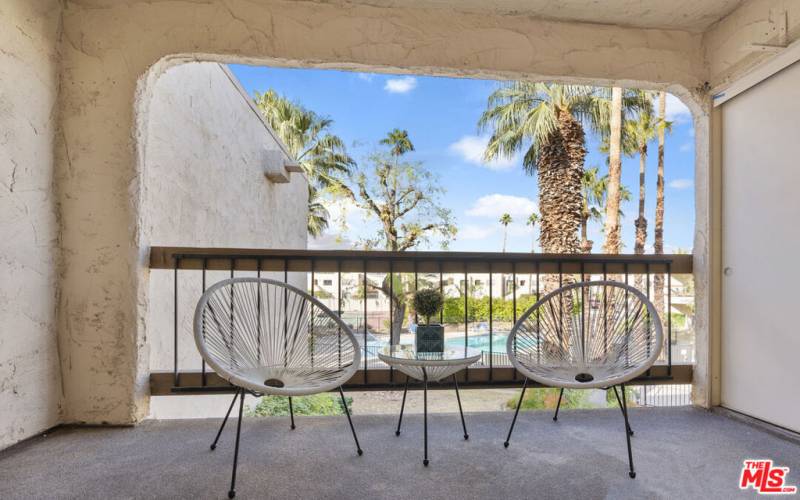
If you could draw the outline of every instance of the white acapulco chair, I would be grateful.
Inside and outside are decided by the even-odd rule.
[[[358,455],[362,453],[341,386],[352,377],[360,364],[361,356],[358,342],[352,331],[339,317],[311,295],[289,284],[265,278],[233,278],[216,283],[204,293],[197,304],[194,320],[194,336],[197,347],[203,359],[218,375],[232,384],[237,390],[211,447],[214,451],[235,403],[239,398],[239,412],[231,484],[227,497],[234,498],[244,394],[288,396],[292,430],[295,426],[291,397],[327,392],[338,389],[357,449]]]
[[[526,377],[513,419],[504,446],[508,447],[529,378],[545,386],[561,388],[553,421],[557,420],[564,388],[613,390],[625,421],[630,477],[635,477],[630,437],[634,434],[629,424],[624,384],[647,371],[656,361],[661,351],[663,342],[662,324],[652,303],[638,289],[616,281],[591,281],[567,285],[546,295],[523,314],[514,326],[507,340],[507,353],[514,367]]]

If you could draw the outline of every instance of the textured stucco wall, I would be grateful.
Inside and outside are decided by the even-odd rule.
[[[64,13],[62,108],[63,146],[57,162],[64,224],[64,291],[60,310],[62,358],[68,421],[105,422],[131,422],[143,417],[146,408],[148,363],[144,354],[147,295],[146,251],[138,221],[142,187],[141,121],[147,116],[153,82],[171,65],[189,58],[299,65],[381,69],[470,76],[549,78],[666,87],[685,98],[706,77],[699,33],[545,21],[522,15],[489,15],[418,9],[385,9],[367,6],[335,6],[306,2],[229,0],[225,2],[166,2],[68,3]]]
[[[264,123],[248,104],[250,97],[243,94],[223,67],[216,63],[189,63],[170,68],[161,75],[153,87],[145,136],[143,198],[141,210],[143,245],[257,248],[306,248],[307,183],[303,174],[292,173],[288,184],[274,184],[265,177],[267,150],[280,151],[280,146],[272,138]],[[146,324],[151,370],[171,370],[173,365],[173,272],[155,271],[150,274],[149,309]],[[191,326],[195,305],[203,289],[199,272],[181,272],[179,292],[179,363],[181,367],[200,369],[200,359],[194,345]],[[207,285],[228,277],[227,272],[209,272]]]
[[[703,44],[709,68],[709,80],[715,88],[723,86],[733,81],[760,63],[772,58],[774,54],[765,51],[747,50],[749,44],[778,44],[782,42],[779,38],[780,31],[785,25],[786,33],[784,43],[789,44],[800,39],[800,0],[749,0],[723,19],[713,25],[703,36]]]
[[[686,101],[695,114],[697,163],[696,259],[698,356],[696,394],[707,394],[709,353],[700,352],[706,342],[709,290],[703,288],[709,281],[713,211],[709,192],[714,190],[708,166],[711,152],[708,90],[702,84],[723,85],[771,55],[742,52],[745,43],[772,43],[780,12],[787,11],[789,43],[800,35],[800,3],[795,0],[749,0],[704,33],[542,20],[529,15],[455,12],[448,9],[388,8],[352,3],[336,5],[272,0],[157,0],[4,0],[0,5],[0,245],[0,294],[0,408],[14,407],[15,411],[0,413],[0,447],[56,422],[63,388],[63,422],[130,423],[144,417],[147,404],[147,337],[149,278],[146,264],[149,227],[140,210],[145,189],[145,134],[153,88],[161,75],[175,64],[196,59],[301,66],[351,68],[450,75],[552,79],[666,88]],[[53,340],[56,309],[62,376],[53,368],[57,355]]]
[[[63,219],[64,275],[60,313],[62,361],[67,402],[66,421],[126,423],[142,418],[146,409],[148,364],[145,350],[147,297],[146,251],[138,218],[142,189],[142,124],[146,118],[154,81],[170,66],[187,58],[410,71],[449,75],[546,78],[666,87],[685,98],[704,80],[701,35],[675,31],[544,21],[521,15],[502,16],[419,9],[384,9],[367,6],[340,7],[309,2],[252,2],[243,0],[186,2],[170,1],[68,4],[64,12],[61,146],[57,160]]]
[[[142,417],[146,406],[148,364],[145,350],[147,296],[146,247],[139,219],[144,161],[142,133],[155,81],[172,65],[190,59],[246,62],[283,65],[352,68],[462,76],[514,77],[641,86],[668,90],[684,99],[696,114],[698,201],[695,250],[698,291],[698,339],[702,342],[709,294],[699,286],[708,280],[710,211],[707,193],[702,187],[709,185],[709,104],[707,82],[713,85],[738,74],[749,64],[734,54],[741,42],[749,42],[748,20],[763,18],[777,4],[789,7],[792,27],[797,3],[790,0],[757,0],[746,2],[705,34],[669,30],[544,20],[527,15],[455,12],[447,9],[385,8],[360,4],[333,5],[310,2],[228,0],[184,1],[118,1],[83,0],[66,3],[63,22],[61,101],[62,125],[57,163],[63,224],[63,292],[60,304],[61,348],[68,421],[131,422]]]
[[[0,3],[0,449],[57,424],[59,419],[61,396],[61,384],[56,341],[56,312],[58,264],[58,232],[53,177],[53,150],[58,82],[57,38],[60,27],[59,5],[57,1],[5,0]]]

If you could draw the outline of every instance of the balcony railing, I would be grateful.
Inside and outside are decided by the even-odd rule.
[[[543,290],[545,281],[562,283],[566,280],[615,279],[637,286],[649,297],[653,294],[656,277],[663,281],[665,311],[673,311],[673,276],[692,274],[692,255],[639,255],[418,252],[281,250],[166,247],[152,247],[149,268],[160,273],[171,273],[169,286],[161,275],[161,284],[171,288],[172,369],[167,371],[161,366],[151,371],[150,382],[152,395],[229,392],[231,386],[208,369],[200,359],[186,354],[193,350],[190,319],[196,300],[208,286],[221,279],[239,276],[262,276],[285,280],[306,289],[343,316],[363,343],[362,366],[344,388],[354,390],[387,389],[405,381],[405,376],[380,362],[376,352],[384,345],[410,339],[394,326],[394,301],[385,298],[396,295],[393,287],[402,286],[404,294],[423,287],[438,287],[452,304],[458,301],[458,311],[448,310],[439,319],[447,325],[448,341],[466,345],[479,341],[483,354],[481,362],[459,374],[459,383],[469,387],[519,386],[523,377],[510,365],[502,340],[515,321]],[[673,314],[664,314],[665,346],[658,364],[635,381],[635,385],[690,384],[693,366],[684,359],[673,363]],[[480,316],[476,310],[478,297],[488,307]],[[683,293],[681,304],[691,306],[692,300]],[[166,302],[170,298],[160,289],[161,296]],[[380,283],[390,290],[378,291]]]

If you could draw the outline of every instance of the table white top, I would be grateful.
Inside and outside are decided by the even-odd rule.
[[[417,352],[413,345],[396,345],[385,347],[378,352],[378,357],[383,361],[389,365],[406,366],[457,366],[466,367],[478,361],[481,357],[481,351],[474,348],[456,347],[458,348],[448,348],[441,352]]]

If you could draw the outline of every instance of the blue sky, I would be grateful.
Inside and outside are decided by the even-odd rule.
[[[393,128],[406,129],[416,149],[407,159],[421,162],[438,176],[446,191],[440,203],[452,210],[460,233],[449,249],[468,251],[501,251],[503,232],[498,220],[502,212],[509,212],[514,220],[509,228],[508,251],[529,252],[535,235],[525,224],[528,214],[536,208],[538,196],[535,176],[525,175],[519,158],[486,164],[481,161],[481,153],[487,139],[479,135],[476,123],[485,106],[488,95],[498,86],[498,81],[347,72],[333,70],[293,69],[231,65],[231,69],[250,94],[271,88],[321,115],[334,119],[332,131],[344,139],[351,154],[361,165],[369,154],[379,149],[378,142]],[[665,251],[691,250],[694,227],[694,133],[689,111],[674,96],[668,96],[667,116],[675,124],[666,142]],[[346,231],[336,223],[320,241],[310,242],[310,246],[333,248],[375,233],[375,221],[363,220],[364,215],[340,203],[331,208],[335,217],[348,223]],[[655,204],[656,143],[650,145],[647,169],[646,214],[649,228],[647,253],[651,252]],[[636,198],[623,206],[623,251],[632,253],[637,202]],[[623,159],[623,182],[635,196],[638,191],[638,157]],[[605,156],[598,152],[597,138],[588,133],[588,153],[585,167],[600,166],[603,172],[606,167]],[[591,223],[589,237],[595,241],[594,252],[600,251],[603,240],[599,224]],[[428,248],[437,249],[439,244],[433,243]]]

